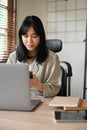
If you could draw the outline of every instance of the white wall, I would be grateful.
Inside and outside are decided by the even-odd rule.
[[[71,83],[72,95],[77,96],[78,96],[82,97],[83,95],[83,79],[84,73],[83,75],[84,71],[84,51],[85,53],[84,45],[86,44],[81,41],[80,43],[71,43],[63,44],[63,48],[62,52],[59,53],[60,59],[61,60],[65,60],[70,62],[72,66],[73,72],[72,82]],[[47,5],[46,0],[17,0],[17,31],[24,17],[28,15],[36,15],[40,17],[43,22],[46,32],[47,30],[47,17],[46,15],[47,11],[46,13],[47,9],[46,11]],[[51,38],[55,38],[52,34],[52,36],[50,35]],[[81,0],[78,2],[82,3],[82,0]],[[75,2],[75,1],[76,0],[72,1]],[[84,37],[83,38],[84,40]]]
[[[46,2],[45,1],[47,0],[17,0],[17,31],[21,23],[25,16],[30,15],[35,15],[39,16],[42,20],[45,27],[46,29]]]

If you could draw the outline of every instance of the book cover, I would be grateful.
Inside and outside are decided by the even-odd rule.
[[[60,107],[78,107],[78,106],[80,102],[80,97],[76,97],[68,96],[69,97],[61,96],[56,96],[49,102],[49,106]]]

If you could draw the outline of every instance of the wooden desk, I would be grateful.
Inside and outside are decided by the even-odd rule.
[[[0,111],[0,130],[87,130],[87,123],[59,123],[54,121],[53,118],[53,112],[54,108],[48,106],[48,104],[51,99],[45,98],[47,99],[42,98],[42,103],[35,109],[31,112],[9,111]]]

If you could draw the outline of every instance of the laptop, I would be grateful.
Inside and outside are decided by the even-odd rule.
[[[87,117],[85,113],[85,111],[71,111],[73,110],[69,111],[57,110],[55,110],[54,113],[54,121],[61,122],[86,122],[87,124]]]
[[[29,66],[24,64],[0,64],[0,110],[10,110],[27,111],[31,111],[42,101],[37,99],[32,100],[31,97],[30,89],[29,78]]]

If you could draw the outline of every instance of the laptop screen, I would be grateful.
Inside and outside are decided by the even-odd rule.
[[[29,74],[29,66],[24,64],[0,64],[0,109],[3,110],[31,110],[32,107],[30,106],[32,105],[31,98],[30,90],[29,77],[30,77]]]

